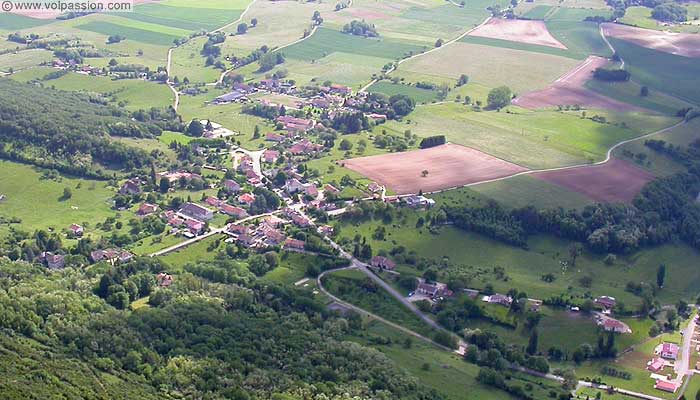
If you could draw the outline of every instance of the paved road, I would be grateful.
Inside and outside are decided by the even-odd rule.
[[[691,317],[690,321],[687,326],[683,330],[683,338],[681,348],[681,358],[675,362],[674,369],[677,375],[675,382],[679,385],[690,369],[690,359],[692,344],[693,333],[694,333],[696,327],[695,318]]]

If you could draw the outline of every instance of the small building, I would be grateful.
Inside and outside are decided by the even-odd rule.
[[[208,196],[205,200],[205,203],[210,206],[214,207],[218,207],[220,206],[222,202],[221,200],[217,198],[212,196]]]
[[[340,194],[341,192],[339,189],[334,186],[330,184],[326,184],[323,189],[325,193],[336,196]]]
[[[662,358],[658,357],[656,357],[647,363],[647,369],[652,372],[657,373],[661,371],[665,366],[665,362]]]
[[[90,252],[90,257],[93,262],[105,261],[112,264],[121,263],[125,263],[129,261],[133,258],[133,254],[127,251],[115,248],[109,249],[101,249]]]
[[[305,245],[304,241],[292,238],[287,238],[284,243],[283,247],[284,249],[288,249],[303,250],[305,246]]]
[[[156,275],[156,282],[159,287],[163,287],[164,288],[168,287],[172,284],[174,279],[171,275],[162,272]]]
[[[415,195],[414,196],[410,196],[403,198],[403,202],[404,201],[408,207],[415,208],[432,208],[435,204],[435,200],[427,198],[423,196]]]
[[[235,193],[241,190],[241,186],[236,181],[229,179],[225,179],[223,182],[223,186],[226,191],[230,193]]]
[[[65,264],[65,256],[60,254],[55,254],[51,252],[46,252],[41,255],[46,264],[48,268],[53,270],[58,269],[64,268]]]
[[[246,93],[236,90],[225,94],[215,98],[213,101],[214,104],[228,104],[234,102],[241,102],[247,100]]]
[[[134,179],[130,179],[125,182],[119,189],[119,193],[123,195],[133,195],[140,194],[141,192],[140,183],[138,180]]]
[[[603,308],[603,309],[610,310],[614,308],[616,304],[616,300],[614,297],[606,296],[600,296],[595,299],[595,304],[596,304]]]
[[[267,133],[264,140],[278,143],[285,141],[285,137],[281,135],[275,133],[269,132],[271,133]]]
[[[381,256],[374,256],[371,260],[371,265],[378,268],[388,270],[394,270],[396,266],[395,262],[385,257]]]
[[[630,331],[628,326],[622,322],[613,318],[604,318],[604,319],[601,325],[604,331],[608,332],[623,333],[627,333]]]
[[[660,347],[659,351],[660,357],[667,359],[676,360],[678,356],[679,348],[678,344],[672,343],[663,343]]]
[[[264,151],[263,156],[263,160],[268,163],[272,163],[276,162],[279,157],[279,152],[275,150],[272,150],[268,149]]]
[[[239,196],[238,197],[238,202],[247,206],[250,206],[255,200],[255,195],[254,195],[250,193],[245,193]]]
[[[675,393],[677,389],[677,385],[674,383],[669,381],[658,379],[657,378],[654,388],[667,392],[671,393]]]
[[[141,204],[137,212],[138,215],[143,216],[149,215],[154,213],[158,211],[158,205],[148,203],[145,203]]]
[[[378,193],[382,191],[382,186],[375,182],[371,182],[368,186],[368,190],[372,193]]]
[[[185,225],[190,233],[196,236],[204,232],[205,228],[205,226],[204,222],[194,219],[186,219],[185,221]]]
[[[512,297],[506,295],[498,294],[494,294],[489,296],[484,296],[483,301],[484,301],[490,304],[496,304],[501,305],[506,307],[510,307],[513,301]]]
[[[194,203],[188,202],[181,206],[179,212],[189,217],[194,218],[200,220],[211,220],[214,214],[213,210],[200,205]]]
[[[240,219],[245,217],[248,215],[245,209],[224,203],[220,205],[219,210],[223,213]]]
[[[78,237],[82,236],[84,232],[84,230],[82,226],[74,223],[75,224],[71,224],[69,228],[73,236]]]

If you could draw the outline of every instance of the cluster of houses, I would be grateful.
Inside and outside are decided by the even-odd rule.
[[[107,262],[113,265],[125,263],[131,261],[135,255],[127,251],[117,248],[109,248],[92,251],[89,258],[91,262],[95,263],[100,262]],[[66,264],[66,255],[54,252],[42,252],[38,259],[51,270],[55,270],[64,268]]]
[[[248,225],[233,223],[228,224],[224,232],[231,237],[231,241],[238,243],[244,247],[252,249],[264,249],[281,246],[286,249],[299,250],[304,250],[304,243],[303,241],[287,237],[281,228],[289,222],[274,215],[262,217],[259,222]]]
[[[654,356],[647,364],[647,370],[651,371],[650,378],[655,380],[654,388],[667,392],[674,393],[678,390],[679,386],[678,380],[671,379],[671,376],[667,374],[663,374],[663,370],[667,367],[673,367],[673,363],[678,359],[679,355],[680,347],[674,343],[665,342],[658,345],[654,351]]]
[[[101,75],[105,75],[105,69],[98,67],[93,67],[88,64],[82,64],[78,63],[74,60],[70,60],[66,61],[59,59],[54,59],[51,63],[52,67],[56,69],[65,70],[70,70],[80,74],[87,75],[96,76]]]

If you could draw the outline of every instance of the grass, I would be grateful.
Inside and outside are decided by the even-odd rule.
[[[607,57],[612,56],[612,53],[601,37],[598,25],[592,22],[583,22],[582,20],[572,21],[562,20],[554,18],[546,22],[547,28],[554,37],[567,46],[569,54],[574,55],[578,58],[582,59],[592,54]]]
[[[174,271],[179,271],[187,264],[214,260],[218,254],[218,250],[223,249],[225,246],[222,235],[214,235],[194,243],[188,246],[162,256],[159,258],[172,267]]]
[[[383,58],[390,60],[399,59],[410,53],[418,52],[421,48],[420,46],[406,42],[390,39],[377,39],[365,38],[344,33],[334,30],[326,28],[319,28],[315,34],[310,38],[300,43],[284,48],[283,53],[289,58],[308,61],[320,59],[341,49],[345,53]]]
[[[555,8],[549,5],[536,5],[523,14],[523,17],[530,19],[537,20],[544,20],[547,15]]]
[[[370,279],[363,273],[356,270],[344,270],[325,275],[322,281],[324,288],[337,297],[374,314],[426,336],[432,337],[432,329],[424,322],[380,287],[375,285],[373,290],[365,290],[365,283]]]
[[[651,17],[652,8],[640,6],[627,7],[625,14],[620,20],[621,23],[648,29],[689,33],[700,33],[700,26],[695,19],[700,13],[700,7],[696,4],[679,4],[688,9],[688,23],[668,25],[669,24],[661,24]]]
[[[551,208],[562,207],[566,209],[580,209],[593,202],[584,196],[578,193],[557,185],[552,184],[539,179],[528,176],[518,176],[511,179],[482,184],[468,188],[456,189],[460,191],[473,191],[485,196],[493,199],[506,206],[516,208],[530,205],[540,208]],[[451,195],[452,191],[446,193],[446,195]]]
[[[306,276],[307,266],[315,264],[319,261],[318,257],[311,255],[303,254],[292,252],[281,252],[280,265],[273,270],[266,273],[263,277],[264,280],[268,280],[276,283],[290,285],[300,280]]]
[[[117,80],[101,76],[91,76],[75,73],[70,73],[57,79],[44,81],[44,85],[54,87],[59,90],[88,92],[104,94],[112,103],[124,106],[128,110],[150,109],[151,107],[166,108],[172,104],[174,95],[166,85],[140,80],[123,79]]]
[[[373,92],[382,93],[388,96],[392,96],[398,94],[402,94],[413,98],[418,103],[427,103],[436,100],[437,91],[433,90],[420,88],[414,86],[402,84],[396,84],[384,81],[380,81],[372,85],[368,90],[371,94]]]
[[[155,24],[173,27],[195,32],[204,30],[209,31],[220,27],[231,21],[238,19],[242,12],[242,9],[228,8],[209,8],[178,6],[173,6],[157,3],[140,4],[136,7],[134,12],[123,14],[124,17],[138,21]],[[194,5],[198,4],[193,2]]]
[[[206,37],[198,37],[177,48],[173,51],[171,69],[171,75],[182,80],[186,77],[193,83],[208,83],[215,82],[223,71],[212,66],[205,66],[206,58],[200,54],[202,47],[207,40]]]
[[[380,127],[401,134],[407,129],[422,137],[430,136],[438,132],[445,135],[450,142],[472,147],[498,157],[529,168],[543,168],[577,164],[604,159],[607,151],[611,146],[623,140],[635,137],[673,124],[677,120],[669,117],[634,114],[621,114],[588,111],[588,117],[597,114],[606,116],[609,122],[619,123],[624,122],[629,127],[623,128],[612,123],[601,124],[588,119],[581,118],[578,113],[550,111],[529,111],[513,108],[511,112],[472,112],[469,107],[454,103],[441,104],[419,107],[410,115],[410,121],[404,122],[390,121]]]
[[[147,25],[138,21],[133,21],[134,26],[128,26],[116,23],[101,21],[92,21],[77,26],[77,28],[87,31],[95,32],[105,35],[120,35],[126,37],[127,40],[149,44],[164,46],[168,46],[172,45],[174,40],[186,36],[187,31],[182,30],[182,34],[177,34],[173,32],[168,33],[159,31],[160,25],[156,25],[156,30],[151,30],[138,27],[136,26]]]
[[[686,388],[685,393],[686,398],[691,399],[697,398],[700,391],[700,375],[693,375],[688,379],[690,379],[688,383]]]
[[[177,132],[167,131],[163,131],[161,135],[157,138],[164,144],[169,145],[173,142],[176,142],[180,144],[185,144],[193,140],[193,137],[187,136],[181,133]]]
[[[0,72],[8,72],[11,70],[18,71],[39,65],[43,63],[51,61],[53,58],[52,52],[42,49],[31,49],[29,50],[24,50],[17,52],[4,54],[0,55]]]
[[[678,110],[692,106],[691,104],[676,98],[655,90],[650,90],[649,95],[645,97],[640,96],[641,85],[633,81],[610,83],[592,79],[585,83],[587,88],[611,98],[630,104],[668,115],[675,115]]]
[[[700,257],[700,252],[685,245],[667,245],[641,250],[629,255],[618,255],[616,263],[610,267],[603,262],[604,254],[596,254],[586,251],[577,261],[575,267],[563,268],[560,262],[568,260],[568,247],[571,242],[548,236],[534,236],[528,240],[528,250],[503,244],[474,233],[447,226],[441,228],[438,234],[431,234],[426,228],[416,229],[416,222],[420,214],[410,213],[386,227],[387,233],[386,240],[376,240],[371,237],[377,226],[385,226],[379,220],[357,224],[342,223],[340,237],[352,241],[356,234],[367,239],[376,255],[381,250],[389,251],[398,246],[404,246],[435,265],[448,264],[439,270],[446,275],[459,275],[468,280],[467,286],[482,289],[488,283],[492,284],[496,291],[503,293],[514,287],[526,292],[531,298],[544,299],[559,295],[571,296],[582,300],[585,294],[614,296],[632,310],[640,304],[640,299],[625,290],[627,282],[653,282],[659,263],[665,263],[667,267],[667,282],[663,290],[659,291],[658,297],[662,304],[673,304],[679,299],[692,300],[696,297],[700,274],[688,261]],[[419,275],[423,273],[410,265],[399,265],[398,272]],[[591,287],[581,286],[581,277],[593,277]],[[540,277],[552,273],[556,280],[551,283],[544,282]],[[440,204],[456,204],[454,199],[438,199]],[[493,267],[503,267],[504,275],[497,273]]]
[[[700,104],[700,92],[696,89],[700,82],[700,64],[695,59],[670,54],[649,49],[621,40],[610,38],[612,45],[620,55],[624,59],[634,81],[642,85],[647,85],[651,89],[670,94],[691,103]]]
[[[54,21],[50,19],[43,19],[33,18],[25,16],[3,12],[0,15],[0,29],[4,31],[14,31],[26,29],[40,26],[48,24]]]
[[[115,193],[115,188],[108,187],[106,182],[83,179],[78,179],[62,176],[59,181],[41,179],[42,171],[26,165],[5,161],[0,161],[0,170],[4,171],[0,176],[0,194],[4,194],[7,198],[0,202],[0,215],[7,217],[21,218],[21,229],[28,231],[51,228],[58,231],[65,229],[72,223],[82,224],[88,232],[93,224],[106,218],[115,215],[116,211],[112,210],[112,197]],[[64,188],[70,188],[72,195],[71,199],[61,200]]]

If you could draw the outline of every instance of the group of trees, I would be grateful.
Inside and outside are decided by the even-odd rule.
[[[377,31],[375,26],[364,21],[354,20],[347,24],[343,28],[343,32],[346,33],[358,36],[371,37],[378,37],[379,35]]]
[[[433,147],[445,144],[446,143],[446,139],[444,135],[435,135],[437,136],[433,136],[427,137],[421,140],[419,147],[422,149]]]
[[[593,74],[594,78],[599,80],[611,82],[615,82],[628,81],[631,75],[629,71],[622,69],[609,69],[600,67],[596,68]]]
[[[676,3],[670,2],[660,4],[654,7],[651,13],[652,18],[664,22],[669,22],[673,23],[682,22],[687,20],[688,12],[687,8],[682,5]]]

